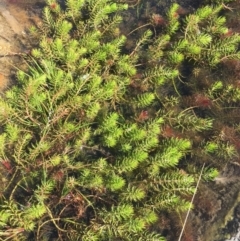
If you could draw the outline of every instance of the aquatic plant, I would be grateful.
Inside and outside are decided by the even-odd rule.
[[[202,132],[210,131],[213,127],[213,119],[211,115],[201,116],[197,109],[215,110],[215,104],[231,98],[239,101],[239,90],[232,90],[231,86],[220,81],[212,83],[207,90],[200,92],[195,84],[189,85],[180,81],[182,64],[186,60],[199,66],[212,67],[229,58],[240,58],[237,45],[240,41],[239,34],[223,37],[227,30],[224,17],[220,17],[219,13],[223,6],[205,6],[188,16],[182,21],[177,13],[179,5],[175,4],[168,10],[166,27],[160,35],[154,37],[151,30],[146,30],[130,52],[123,51],[127,36],[122,35],[119,26],[122,20],[120,12],[127,9],[127,4],[105,0],[67,0],[64,10],[55,0],[48,0],[43,12],[43,22],[37,29],[31,28],[33,38],[39,38],[39,46],[31,50],[31,54],[28,58],[28,70],[17,72],[18,84],[6,91],[5,96],[0,98],[0,120],[2,127],[0,138],[1,177],[0,224],[2,231],[0,237],[5,237],[9,240],[113,240],[164,240],[160,233],[152,230],[163,210],[172,211],[188,210],[191,203],[187,198],[193,194],[201,165],[196,162],[196,168],[189,168],[187,155],[198,156],[214,156],[220,148],[222,160],[231,158],[235,153],[226,142],[209,137],[205,138]],[[196,100],[194,105],[186,107],[180,103],[185,94],[183,89],[186,85]],[[214,163],[210,158],[206,165],[214,167],[204,169],[204,177],[211,181],[217,174]],[[201,144],[191,137],[201,135]],[[144,57],[145,63],[141,62]]]

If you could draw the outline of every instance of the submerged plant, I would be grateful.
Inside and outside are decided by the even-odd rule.
[[[130,53],[124,52],[126,37],[120,34],[116,37],[116,30],[122,20],[120,11],[127,9],[127,5],[106,0],[67,0],[64,11],[54,0],[47,0],[48,5],[43,12],[43,23],[32,35],[40,36],[39,47],[32,50],[28,70],[17,72],[18,84],[6,91],[5,96],[0,98],[0,120],[3,130],[0,136],[0,156],[2,165],[1,174],[4,178],[0,207],[0,225],[3,231],[0,237],[18,238],[18,240],[145,240],[164,240],[160,233],[151,230],[163,210],[188,210],[191,203],[186,199],[195,192],[196,173],[185,167],[188,154],[196,155],[200,152],[206,156],[221,148],[223,157],[230,158],[234,153],[234,148],[219,140],[199,144],[190,137],[213,128],[213,118],[198,116],[197,109],[214,109],[214,103],[227,98],[231,94],[239,98],[237,93],[228,89],[209,87],[207,94],[194,93],[195,103],[189,107],[181,105],[184,83],[180,82],[180,67],[184,60],[202,65],[204,57],[208,59],[203,65],[214,66],[226,58],[239,58],[236,45],[240,40],[237,34],[222,39],[222,35],[226,32],[225,20],[218,15],[222,6],[200,8],[196,13],[187,16],[183,25],[176,14],[179,6],[175,3],[168,12],[168,23],[163,33],[154,38],[150,29],[145,32]],[[216,168],[206,168],[204,172],[206,179],[211,180],[217,175]],[[140,65],[142,56],[147,57],[145,66]]]

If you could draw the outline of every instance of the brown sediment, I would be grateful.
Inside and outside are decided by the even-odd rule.
[[[38,3],[42,3],[45,1],[41,0],[6,0],[4,1],[8,4],[14,4],[19,5],[21,4],[24,5],[22,4],[26,5],[30,5]]]
[[[32,25],[36,24],[40,21],[38,17],[33,10],[33,8],[36,9],[35,6],[36,3],[45,2],[41,0],[1,0],[0,3],[0,92],[4,91],[13,81],[12,77],[16,71],[15,67],[17,64],[19,69],[21,61],[21,58],[18,57],[23,53],[25,53],[31,44],[30,43],[29,38],[27,34],[27,29]]]
[[[0,74],[0,91],[2,91],[6,89],[8,85],[9,82],[8,77],[1,73]]]

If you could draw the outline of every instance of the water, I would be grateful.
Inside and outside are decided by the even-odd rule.
[[[30,45],[27,30],[30,26],[36,24],[40,21],[39,14],[41,11],[39,3],[34,0],[0,0],[0,92],[9,86],[11,82],[13,71],[13,66],[20,65],[21,60],[18,56],[29,48]]]

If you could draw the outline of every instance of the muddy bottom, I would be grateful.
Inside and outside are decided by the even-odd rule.
[[[40,21],[40,16],[44,1],[28,0],[1,0],[0,3],[0,92],[7,88],[13,80],[13,76],[17,68],[23,60],[22,55],[28,51],[31,47],[31,44],[29,40],[28,31],[29,27],[33,25],[37,25]]]

